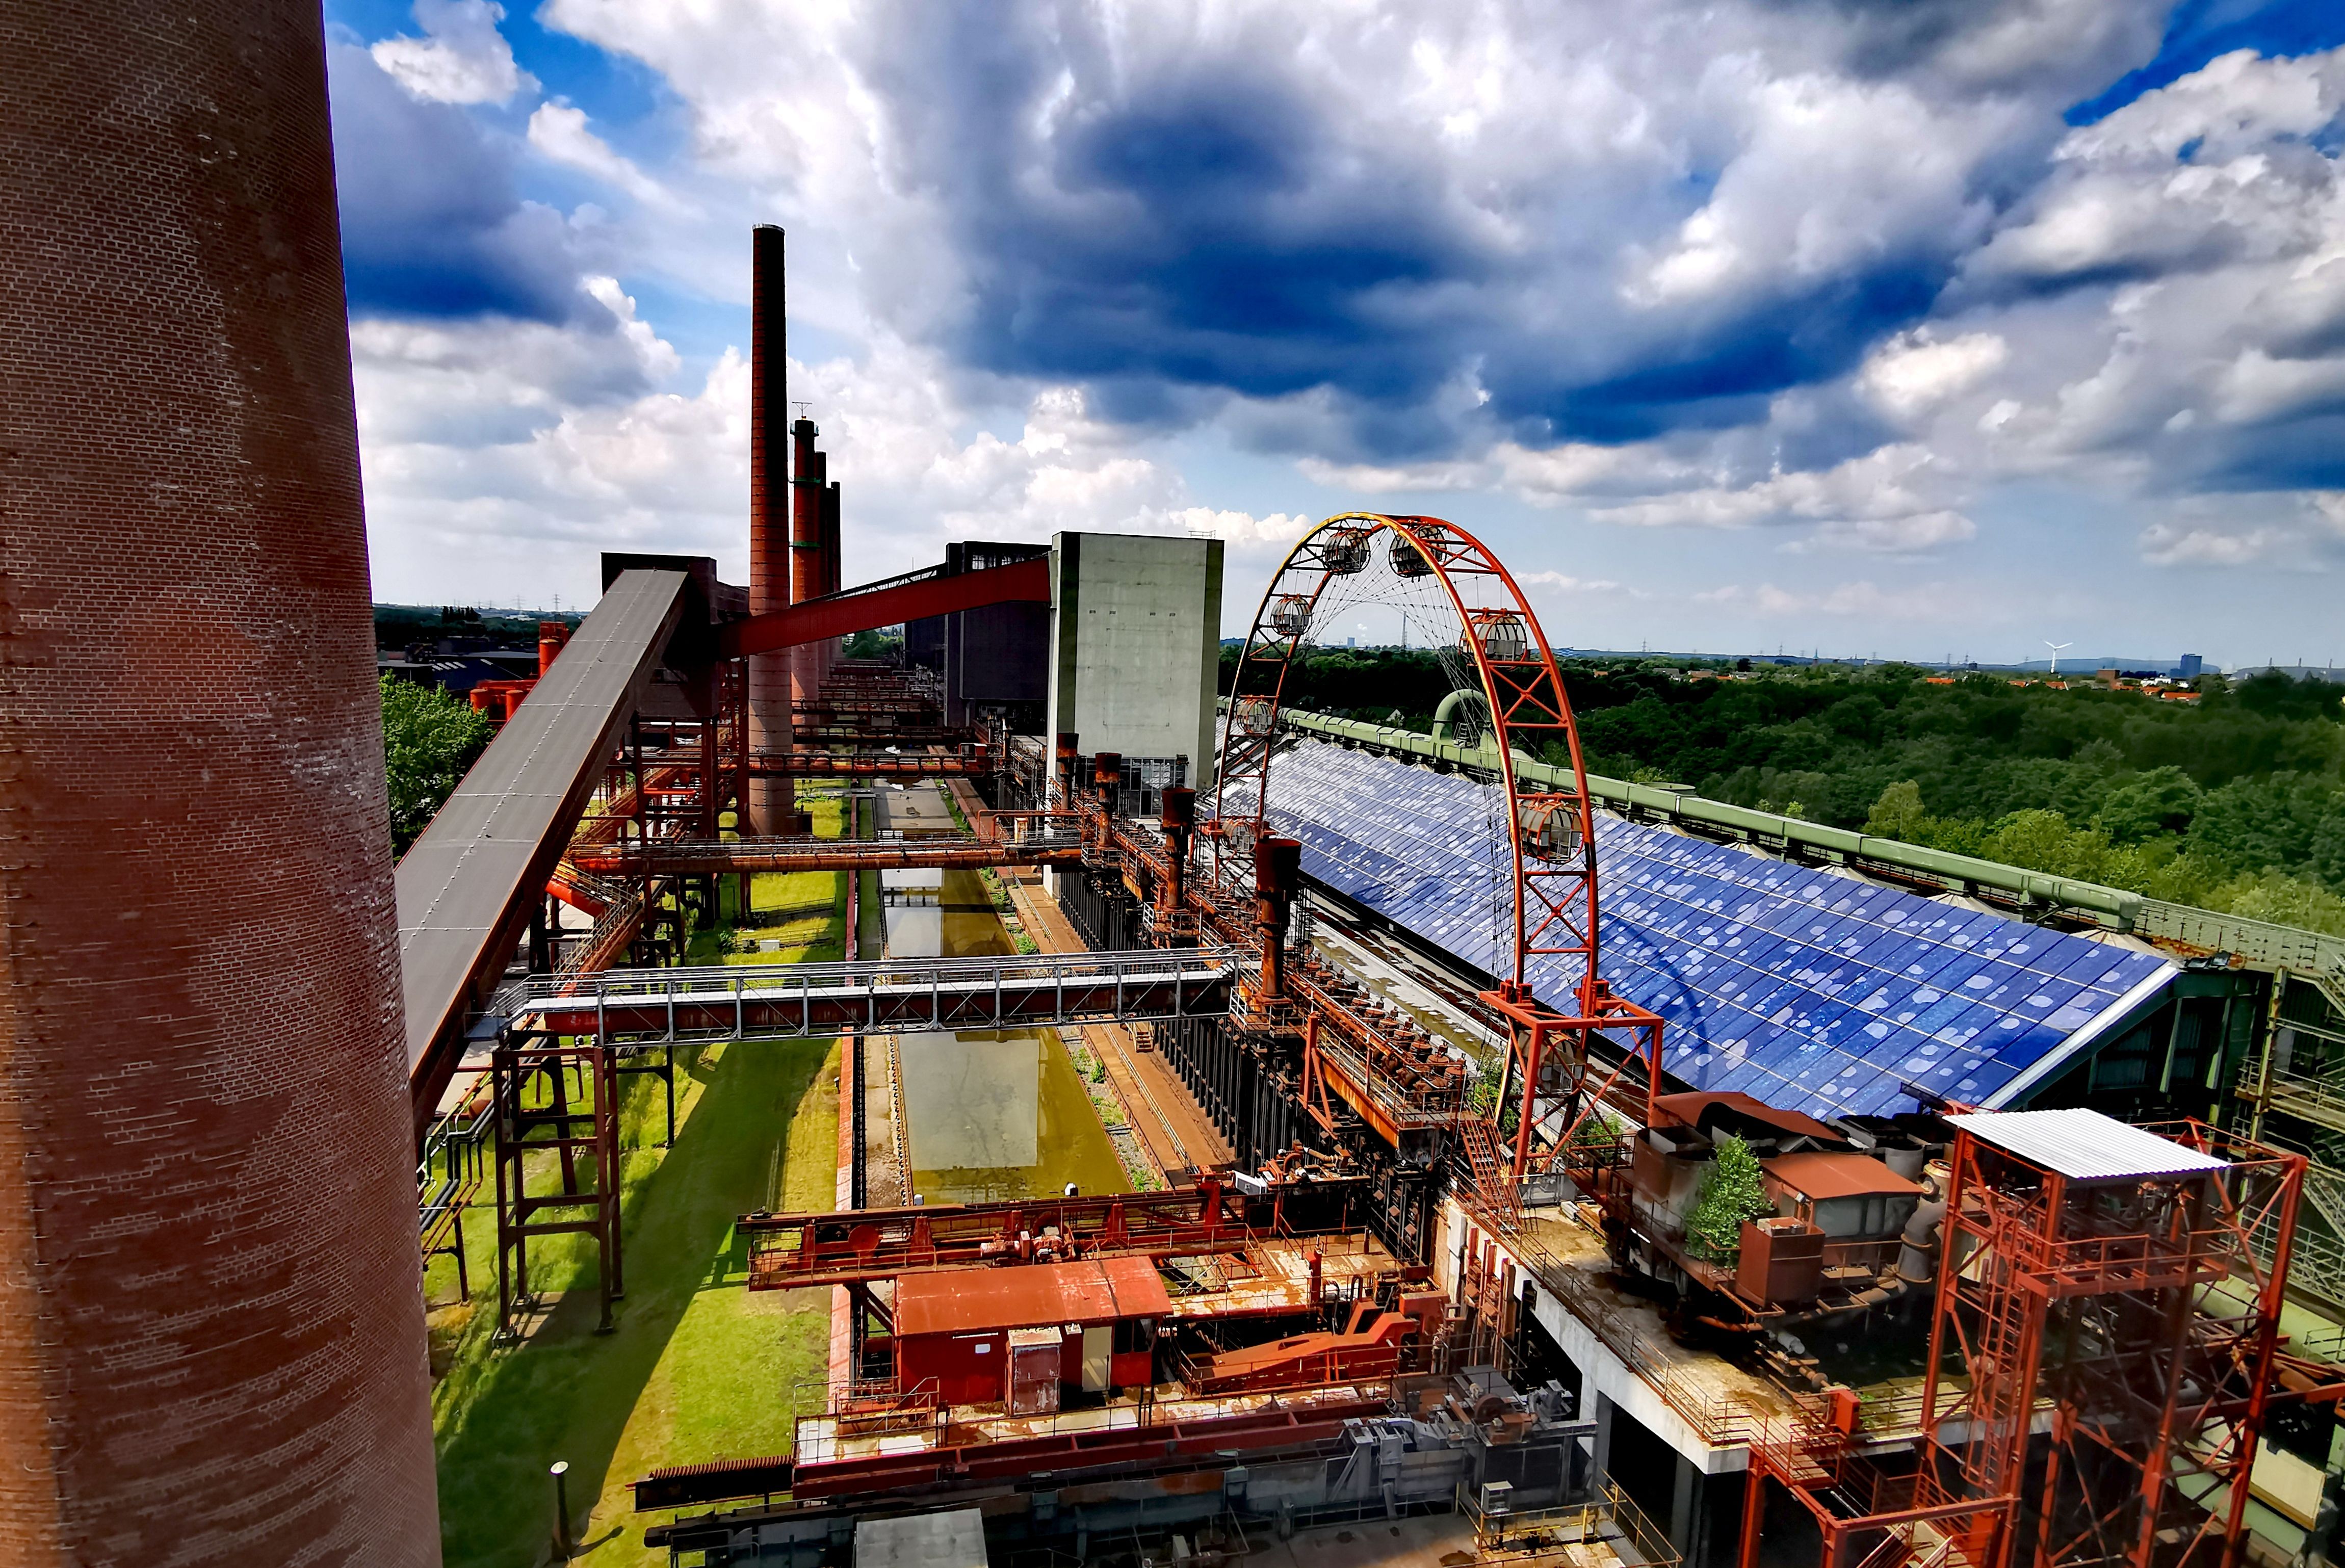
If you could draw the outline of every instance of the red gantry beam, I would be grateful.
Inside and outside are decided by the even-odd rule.
[[[845,592],[817,599],[726,625],[719,631],[719,652],[724,658],[744,657],[957,612],[1008,602],[1051,602],[1050,559],[1041,558],[952,576],[931,578],[898,586]]]
[[[1284,1185],[1251,1199],[1208,1172],[1194,1191],[1041,1198],[992,1203],[741,1217],[736,1229],[749,1241],[751,1290],[865,1282],[937,1270],[1134,1253],[1171,1258],[1229,1249],[1291,1230]],[[1343,1178],[1312,1183],[1305,1195],[1318,1218],[1335,1217],[1347,1229],[1353,1218],[1349,1199],[1361,1179]]]

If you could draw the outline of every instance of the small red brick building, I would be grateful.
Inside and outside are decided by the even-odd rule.
[[[1152,1260],[1142,1257],[1118,1257],[1097,1261],[969,1269],[901,1278],[893,1312],[898,1386],[909,1392],[930,1381],[947,1403],[1012,1403],[1021,1414],[1056,1410],[1061,1388],[1100,1393],[1153,1383],[1157,1330],[1172,1311],[1170,1298]]]

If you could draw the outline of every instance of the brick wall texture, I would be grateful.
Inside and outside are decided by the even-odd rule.
[[[787,441],[785,235],[777,226],[759,226],[753,230],[753,298],[750,440],[750,609],[754,615],[787,608],[792,602]],[[787,752],[794,744],[790,653],[781,651],[747,659],[748,738],[753,752]],[[793,783],[787,776],[760,775],[749,779],[748,822],[743,831],[774,835],[791,831],[797,808]]]
[[[0,5],[0,1563],[134,1564],[434,1564],[439,1544],[366,559],[318,0],[86,0],[74,5]]]

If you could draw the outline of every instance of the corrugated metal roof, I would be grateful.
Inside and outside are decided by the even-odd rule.
[[[1871,1196],[1918,1196],[1925,1190],[1921,1185],[1893,1172],[1883,1161],[1863,1154],[1804,1152],[1770,1158],[1760,1162],[1766,1176],[1813,1200]]]
[[[1061,1264],[1000,1265],[908,1276],[898,1281],[895,1322],[898,1337],[978,1332],[1067,1323],[1098,1323],[1123,1319],[1169,1316],[1172,1304],[1153,1263],[1145,1257],[1119,1257],[1100,1260]]]
[[[2074,1180],[2086,1182],[2143,1179],[2227,1168],[2228,1162],[2091,1109],[2070,1108],[2035,1111],[1962,1113],[1945,1118],[1987,1144]]]
[[[1768,1105],[1822,1117],[1913,1110],[1926,1098],[1991,1106],[2017,1099],[2048,1078],[2180,972],[2175,965],[1994,914],[1969,911],[1751,851],[1604,816],[1597,827],[1606,979],[1620,993],[1665,1017],[1665,1071],[1693,1089],[1747,1092]],[[1511,868],[1503,802],[1492,785],[1313,740],[1282,750],[1270,775],[1272,824],[1303,842],[1306,874],[1487,973],[1511,972]],[[1528,976],[1542,996],[1565,996],[1580,977],[1567,958],[1539,957]]]

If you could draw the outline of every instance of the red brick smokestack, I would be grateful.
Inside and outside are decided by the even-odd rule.
[[[764,224],[753,230],[753,318],[751,337],[750,483],[750,595],[753,614],[785,609],[793,602],[788,511],[785,498],[788,477],[784,444],[787,435],[784,230]],[[790,653],[777,651],[747,660],[749,744],[753,752],[787,752],[793,744]],[[797,815],[792,781],[785,776],[754,776],[748,781],[750,832],[773,835],[792,830]]]
[[[837,592],[843,587],[840,559],[840,487],[837,481],[827,483],[822,494],[821,530],[821,558],[823,565],[823,592]],[[820,644],[820,676],[827,680],[833,670],[840,646],[835,639]]]
[[[802,602],[821,594],[821,517],[825,460],[813,445],[818,430],[812,421],[802,417],[791,426],[794,448],[790,555],[792,602]],[[801,645],[789,651],[792,686],[798,702],[813,702],[819,689],[820,656],[816,645]]]
[[[320,10],[318,0],[94,0],[0,11],[0,1563],[312,1563],[422,1568],[441,1561],[392,875]]]

